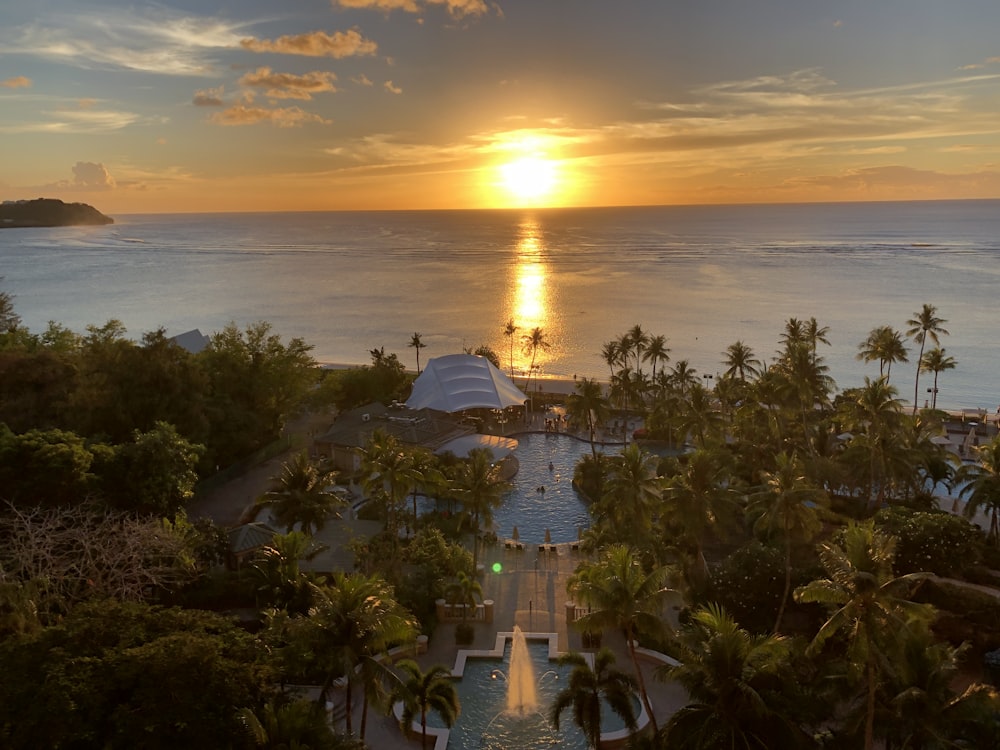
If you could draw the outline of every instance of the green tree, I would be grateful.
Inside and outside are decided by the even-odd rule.
[[[359,450],[361,461],[362,486],[369,497],[382,504],[385,510],[386,530],[395,544],[400,526],[400,513],[409,494],[422,478],[415,465],[412,451],[402,444],[395,436],[376,428],[365,447]]]
[[[602,385],[595,379],[584,378],[579,379],[574,385],[575,392],[569,395],[566,401],[567,413],[574,424],[587,426],[592,453],[596,460],[597,452],[595,438],[596,428],[607,420],[610,412],[610,404],[604,395]]]
[[[0,290],[0,333],[10,334],[14,333],[21,323],[21,318],[15,311],[14,298],[10,293]],[[4,277],[0,277],[1,283]]]
[[[931,391],[932,395],[931,404],[931,409],[936,409],[936,405],[938,390],[938,378],[940,373],[955,368],[957,364],[956,360],[952,357],[945,354],[945,349],[936,347],[929,350],[922,355],[919,361],[919,370],[921,370],[934,373],[934,383]]]
[[[474,448],[459,466],[453,487],[453,493],[463,506],[467,515],[471,522],[473,555],[471,575],[477,576],[479,545],[479,537],[482,526],[492,524],[492,511],[499,507],[506,492],[510,491],[510,484],[501,478],[499,464],[494,464],[492,451],[487,448]]]
[[[95,458],[92,447],[78,434],[61,430],[32,430],[19,435],[12,432],[4,425],[0,423],[0,483],[5,499],[23,506],[44,505],[74,505],[82,503],[96,486],[96,477],[92,470]]]
[[[825,604],[833,611],[807,648],[807,655],[816,655],[839,633],[845,641],[849,675],[863,690],[865,697],[864,749],[873,748],[877,693],[885,675],[893,669],[892,646],[908,629],[926,624],[933,616],[933,606],[911,602],[906,598],[925,576],[920,573],[894,577],[892,567],[896,540],[868,523],[851,524],[843,531],[843,544],[825,543],[820,546],[819,556],[827,578],[816,580],[796,590],[795,601]]]
[[[651,379],[655,381],[656,375],[656,368],[658,363],[665,363],[669,361],[669,354],[671,350],[666,346],[667,340],[664,335],[656,335],[650,337],[645,350],[642,355],[642,361],[651,363],[652,368]]]
[[[316,577],[302,572],[300,566],[300,560],[313,560],[326,546],[316,545],[306,533],[299,530],[273,536],[271,543],[256,554],[249,564],[249,570],[256,586],[258,608],[273,607],[294,614],[305,615],[312,604],[315,585],[318,581]]]
[[[536,380],[536,391],[537,389],[537,380],[536,363],[537,357],[540,352],[544,353],[551,348],[551,343],[541,327],[534,327],[530,332],[522,336],[522,349],[524,354],[530,355],[529,374],[528,373],[529,383],[532,374],[535,374]]]
[[[913,406],[913,414],[916,414],[919,402],[919,378],[923,365],[924,349],[928,338],[938,346],[940,335],[948,335],[948,331],[942,327],[947,320],[937,317],[937,310],[935,306],[925,303],[920,311],[915,313],[913,318],[907,320],[906,325],[909,327],[905,334],[914,340],[919,346],[919,351],[917,359],[918,365],[915,378]]]
[[[392,699],[403,703],[402,720],[403,727],[408,737],[412,735],[412,729],[415,717],[419,715],[421,731],[421,748],[427,748],[427,716],[429,711],[435,711],[447,728],[452,727],[460,714],[461,707],[450,669],[441,665],[431,666],[425,673],[415,661],[405,658],[397,664],[397,668],[403,673],[401,682],[395,688]]]
[[[988,539],[995,545],[1000,545],[1000,435],[988,443],[977,448],[975,453],[976,463],[963,465],[956,474],[956,482],[963,485],[959,493],[961,497],[968,497],[963,512],[966,518],[973,519],[979,511],[987,514],[990,520]]]
[[[677,593],[666,586],[669,570],[665,567],[656,567],[647,573],[641,566],[632,549],[625,545],[615,544],[602,550],[598,560],[581,563],[568,583],[567,588],[576,601],[591,608],[589,612],[576,620],[575,625],[581,632],[598,633],[609,628],[618,628],[624,635],[642,699],[655,733],[657,725],[638,660],[636,649],[638,637],[659,639],[665,636],[668,626],[664,617],[666,601]]]
[[[737,340],[727,348],[723,363],[726,368],[725,375],[731,377],[737,377],[742,381],[748,380],[748,376],[753,377],[759,376],[762,363],[755,356],[752,348],[741,340]]]
[[[466,622],[469,609],[475,607],[478,599],[481,603],[483,596],[482,586],[474,576],[470,576],[464,571],[459,571],[454,581],[447,586],[446,596],[451,605],[462,605],[462,623]]]
[[[349,735],[353,732],[352,695],[359,685],[363,686],[363,707],[360,739],[364,740],[369,699],[377,696],[385,683],[394,677],[390,669],[381,659],[391,646],[411,642],[415,636],[415,623],[409,614],[395,599],[392,588],[380,577],[334,572],[329,585],[317,587],[313,606],[307,617],[290,619],[288,637],[293,649],[322,674],[322,685],[319,702],[324,705],[335,681],[345,679],[346,730]]]
[[[659,458],[645,452],[636,443],[625,448],[620,455],[609,459],[609,470],[604,483],[604,493],[598,505],[592,510],[614,528],[624,532],[632,538],[649,536],[654,512],[661,508],[664,482],[657,469]]]
[[[421,374],[420,361],[420,349],[425,348],[427,345],[422,342],[421,335],[420,333],[415,332],[407,346],[416,349],[417,374]]]
[[[868,336],[859,346],[858,360],[869,362],[877,360],[880,365],[880,377],[884,377],[888,381],[890,377],[892,364],[898,362],[907,362],[907,350],[903,342],[902,334],[889,325],[877,327],[870,332]]]
[[[635,679],[615,667],[615,657],[611,650],[604,646],[593,657],[593,667],[581,653],[571,651],[559,657],[559,664],[573,666],[568,685],[557,694],[550,708],[549,719],[558,732],[561,714],[568,708],[572,708],[574,723],[581,729],[590,747],[596,750],[600,747],[602,702],[606,703],[631,732],[636,730],[636,719],[632,699],[637,684]]]
[[[519,328],[515,323],[513,318],[510,318],[507,322],[503,330],[503,334],[508,338],[509,342],[510,377],[513,378],[514,376],[513,353],[514,349],[514,338]]]
[[[793,545],[811,542],[823,527],[818,510],[829,503],[825,490],[812,484],[805,475],[801,461],[795,456],[782,453],[776,456],[776,467],[774,471],[763,473],[761,487],[749,497],[748,514],[754,521],[754,531],[760,534],[780,533],[784,546],[784,589],[773,629],[773,633],[779,633],[786,604],[791,590]]]
[[[252,740],[254,747],[267,750],[364,750],[363,743],[347,742],[334,734],[324,707],[308,700],[279,699],[268,700],[259,710],[245,707],[238,712],[239,720]]]
[[[339,510],[346,506],[346,501],[331,489],[336,477],[337,472],[325,464],[315,464],[305,451],[296,454],[291,461],[283,463],[280,474],[272,478],[271,487],[255,502],[258,507],[270,508],[275,523],[290,532],[298,523],[303,532],[310,535],[321,530],[331,516],[339,519]]]
[[[741,628],[724,610],[713,603],[696,609],[679,634],[679,663],[674,666],[657,668],[657,678],[677,680],[685,689],[692,702],[675,712],[665,726],[661,739],[663,746],[683,750],[707,750],[737,748],[748,750],[801,747],[804,735],[794,722],[775,709],[782,679],[789,678],[791,653],[789,641],[779,635],[754,635]]]
[[[897,390],[883,377],[873,380],[866,377],[864,386],[845,393],[841,405],[841,416],[846,427],[857,432],[850,440],[842,458],[846,462],[855,466],[856,474],[858,467],[865,467],[866,495],[870,504],[879,507],[890,492],[896,466],[905,471],[906,464],[899,465],[900,452],[896,449],[901,445],[902,408],[896,396]]]

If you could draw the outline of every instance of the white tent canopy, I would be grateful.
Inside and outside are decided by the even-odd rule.
[[[527,398],[510,379],[483,357],[469,354],[455,354],[430,359],[425,370],[414,382],[412,393],[405,406],[412,409],[430,408],[450,413],[476,408],[491,408],[496,409],[522,405]]]

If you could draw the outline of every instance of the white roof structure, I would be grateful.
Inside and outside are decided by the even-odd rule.
[[[527,398],[510,379],[483,357],[469,354],[455,354],[430,359],[426,368],[414,382],[412,393],[405,405],[411,409],[429,408],[450,413],[476,408],[488,408],[499,409],[523,404]]]

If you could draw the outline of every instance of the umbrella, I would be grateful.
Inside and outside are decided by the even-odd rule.
[[[546,527],[544,538],[544,543],[546,544],[550,544],[552,543],[550,530]]]
[[[513,528],[512,533],[512,538],[514,542],[519,541],[519,531],[517,526],[515,525]]]

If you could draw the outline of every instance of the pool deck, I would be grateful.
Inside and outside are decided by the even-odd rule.
[[[572,551],[570,545],[557,545],[557,552],[537,553],[537,545],[529,544],[523,550],[507,549],[502,544],[486,548],[483,553],[486,571],[482,580],[483,598],[494,602],[494,620],[492,624],[474,622],[475,635],[473,643],[460,648],[488,650],[494,646],[497,632],[511,631],[516,624],[526,633],[534,632],[557,633],[560,651],[582,650],[580,634],[567,625],[565,610],[567,581],[582,558],[581,553]],[[656,664],[642,660],[643,674],[657,721],[661,727],[672,713],[688,703],[686,695],[678,685],[655,680],[653,674]],[[420,748],[419,735],[407,743],[393,717],[370,713],[365,740],[375,750],[390,750],[401,747]],[[427,653],[416,658],[423,669],[439,664],[452,669],[460,647],[455,644],[455,624],[439,624],[429,641]],[[615,652],[619,669],[632,672],[623,636],[616,633],[605,633],[603,643]],[[489,567],[496,562],[502,563],[502,573],[492,573]]]

